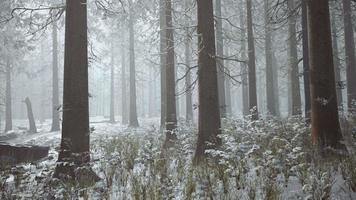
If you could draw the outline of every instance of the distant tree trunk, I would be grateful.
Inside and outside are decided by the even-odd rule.
[[[122,101],[122,123],[124,124],[128,124],[128,109],[127,96],[126,71],[126,63],[125,44],[125,35],[123,32],[123,38],[121,42],[121,66],[122,70],[121,75],[121,81],[122,87],[121,85],[122,93],[122,97],[121,95]]]
[[[186,28],[185,31],[185,54],[186,74],[185,80],[186,98],[186,121],[188,124],[193,122],[193,109],[192,100],[191,71],[191,50],[190,52],[191,47],[190,45],[191,41],[191,37],[189,33],[189,28]],[[185,9],[189,9],[188,4],[188,0],[185,0]],[[189,25],[189,19],[187,16],[186,19],[185,18],[188,27]]]
[[[26,97],[25,101],[24,101],[26,105],[27,109],[27,113],[29,122],[29,133],[37,133],[37,130],[34,117],[32,109],[31,101],[30,101],[29,97]]]
[[[248,62],[249,90],[249,108],[252,120],[258,120],[258,113],[257,98],[256,77],[256,72],[255,55],[255,51],[254,36],[253,32],[252,11],[252,4],[251,0],[246,0],[247,10],[247,22],[248,42]]]
[[[307,4],[306,0],[302,0],[302,34],[303,54],[303,74],[304,86],[305,106],[305,118],[307,123],[310,123],[311,114],[311,110],[310,83],[310,79],[309,70],[310,72],[309,65],[309,56],[308,37],[307,16]]]
[[[225,83],[225,90],[226,88],[225,95],[225,107],[226,117],[230,117],[232,116],[232,112],[231,95],[231,78],[229,77],[225,78],[224,77]],[[226,74],[231,75],[230,72],[230,61],[225,61],[226,69],[225,67]],[[229,55],[229,49],[227,46],[226,51],[226,55]]]
[[[161,81],[160,79],[161,89],[161,119],[160,117],[161,123],[161,127],[165,128],[166,120],[166,53],[167,49],[166,44],[166,26],[165,5],[165,0],[159,0],[160,6],[160,15],[159,19],[160,27],[160,33],[159,31],[160,37],[160,73]]]
[[[5,125],[5,132],[12,130],[12,100],[11,81],[11,69],[10,58],[7,58],[6,69],[6,88],[5,107],[5,116],[6,120]]]
[[[59,104],[59,88],[58,84],[59,80],[58,75],[58,51],[57,32],[57,26],[56,22],[53,22],[52,31],[53,50],[52,51],[52,68],[53,66],[52,73],[52,126],[51,131],[59,131],[60,129],[59,111],[58,110],[60,105]]]
[[[136,89],[135,60],[135,56],[134,35],[134,12],[132,2],[132,0],[129,1],[130,6],[129,21],[129,35],[130,63],[130,105],[129,126],[132,127],[138,127],[139,125],[137,115],[137,106]]]
[[[275,91],[273,87],[274,85],[273,61],[272,48],[272,32],[271,27],[269,10],[270,6],[268,0],[264,0],[265,20],[265,48],[266,68],[266,87],[267,103],[267,107],[268,113],[272,115],[276,115],[275,102],[275,97],[276,95],[274,93]]]
[[[322,150],[326,147],[341,148],[345,147],[341,144],[342,136],[340,128],[337,104],[337,100],[335,82],[332,49],[331,30],[330,25],[329,6],[328,1],[322,0],[310,0],[308,3],[308,25],[310,56],[311,95],[312,103],[312,134],[313,142],[319,144]]]
[[[213,5],[212,0],[197,0],[198,20],[198,29],[197,27],[199,48],[198,69],[199,99],[199,112],[198,135],[197,146],[194,159],[194,163],[197,164],[201,162],[205,155],[205,151],[207,148],[207,142],[211,143],[213,147],[221,143],[220,139],[217,137],[220,132],[221,123],[220,118],[218,88],[217,71],[216,60],[214,56],[216,51],[215,48],[214,20],[213,11]]]
[[[278,63],[276,57],[274,53],[272,53],[273,63],[273,78],[274,76],[273,83],[273,87],[275,96],[275,100],[274,105],[275,103],[275,108],[276,116],[280,116],[280,105],[279,100],[280,102],[279,95],[279,74],[279,70]]]
[[[176,88],[175,83],[175,62],[174,39],[173,33],[172,14],[171,0],[166,0],[165,2],[166,10],[165,8],[166,22],[166,43],[167,47],[166,68],[166,144],[176,138],[174,131],[177,125],[176,106],[176,97],[175,92]]]
[[[64,70],[63,106],[63,113],[62,134],[61,147],[59,152],[58,161],[54,177],[60,178],[64,175],[75,176],[73,167],[80,166],[90,161],[89,145],[90,139],[89,134],[89,129],[88,82],[88,78],[87,27],[87,5],[86,0],[75,1],[71,0],[66,0],[66,7],[65,32],[65,47]],[[74,166],[72,166],[66,162],[73,162]]]
[[[113,41],[111,41],[111,56],[110,79],[110,113],[110,117],[109,122],[111,123],[115,123],[115,79],[114,81],[115,77],[114,66],[115,66],[114,59],[114,46]],[[114,39],[113,34],[112,35],[112,40]]]
[[[351,4],[350,0],[342,0],[343,6],[344,25],[345,39],[345,48],[346,62],[347,88],[348,106],[349,112],[354,112],[356,107],[356,68],[355,47],[352,19],[351,14]]]
[[[338,106],[341,110],[343,107],[343,99],[342,94],[343,84],[341,80],[341,73],[339,57],[339,49],[338,44],[337,31],[335,11],[333,12],[332,13],[332,38],[333,54],[335,73],[335,77],[337,93]]]
[[[220,113],[222,118],[226,118],[226,107],[225,80],[225,76],[224,71],[225,73],[224,58],[223,60],[224,54],[224,41],[223,36],[222,15],[222,11],[221,0],[216,0],[215,17],[216,15],[216,54],[219,58],[215,61],[217,61],[218,73],[218,85],[219,99]]]
[[[241,93],[242,99],[242,112],[244,116],[248,116],[250,114],[249,111],[249,100],[248,75],[248,67],[246,63],[245,62],[241,62],[241,70],[242,90],[242,95]],[[244,12],[243,5],[244,5],[243,0],[242,0],[240,5],[239,8],[240,17],[241,35],[241,39],[242,37],[241,44],[241,51],[240,49],[241,55],[241,59],[243,60],[247,60],[246,55],[246,34],[245,23],[246,21],[244,16]]]
[[[290,69],[291,91],[291,103],[292,115],[300,115],[301,113],[301,100],[300,89],[299,78],[298,61],[296,33],[296,24],[295,9],[295,5],[294,0],[288,0],[288,7],[291,14],[290,15],[288,19],[289,35],[288,39],[289,45],[289,61]]]

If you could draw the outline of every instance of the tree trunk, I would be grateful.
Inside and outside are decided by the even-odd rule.
[[[131,0],[129,2],[130,6],[129,21],[129,42],[130,48],[129,46],[130,52],[130,107],[129,122],[129,126],[132,127],[138,127],[139,125],[137,115],[137,106],[136,89],[135,60],[135,56],[134,35],[134,12],[132,2]]]
[[[30,101],[29,97],[26,97],[25,101],[24,101],[26,105],[27,109],[27,113],[29,122],[29,133],[37,133],[37,130],[34,117],[32,109],[31,101]]]
[[[218,70],[218,85],[219,99],[220,113],[222,118],[226,118],[226,108],[225,79],[225,74],[224,58],[223,60],[224,54],[224,41],[223,36],[222,15],[221,0],[216,0],[215,17],[216,15],[216,54],[218,58],[216,59]]]
[[[188,124],[193,122],[193,113],[192,96],[191,69],[191,47],[190,45],[191,41],[191,37],[189,33],[189,28],[186,28],[185,31],[185,56],[186,72],[185,83],[186,95],[185,93],[186,99],[186,121]],[[185,9],[187,10],[189,9],[188,4],[188,0],[185,0]],[[186,18],[187,27],[190,25],[188,15]]]
[[[289,60],[290,69],[291,91],[291,103],[292,115],[300,115],[301,113],[301,100],[300,89],[299,78],[298,61],[296,33],[296,24],[295,9],[295,5],[294,0],[288,0],[288,6],[290,13],[290,15],[288,19],[289,35],[289,40],[288,38],[289,46]]]
[[[249,114],[249,101],[248,74],[248,67],[245,62],[241,62],[241,69],[242,95],[242,112],[244,116],[248,116]],[[243,5],[244,5],[243,0],[242,0],[240,5],[239,7],[241,32],[241,39],[242,37],[241,44],[241,51],[240,49],[241,55],[241,59],[245,61],[246,59],[247,61],[246,54],[246,36],[245,21]]]
[[[124,124],[128,124],[128,113],[127,96],[126,71],[126,64],[125,45],[125,35],[123,31],[122,35],[123,35],[121,43],[121,64],[122,70],[121,75],[121,79],[122,87],[121,85],[122,93],[122,123]]]
[[[311,111],[310,82],[310,77],[309,73],[310,69],[309,68],[309,56],[308,37],[307,16],[307,4],[306,0],[302,0],[302,34],[303,54],[303,72],[304,86],[305,106],[305,118],[307,123],[310,123]]]
[[[160,79],[161,89],[161,119],[160,117],[161,124],[161,128],[165,127],[166,121],[166,70],[166,50],[167,52],[166,43],[166,27],[165,4],[165,0],[159,0],[160,6],[160,15],[159,19],[160,27],[160,33],[159,31],[160,37],[160,73],[161,81]]]
[[[172,13],[171,0],[166,0],[165,2],[166,10],[165,8],[166,22],[166,35],[167,54],[166,61],[166,144],[176,138],[174,131],[177,125],[176,107],[175,82],[176,78],[175,77],[175,62],[174,39],[173,34]]]
[[[248,42],[248,67],[249,85],[248,83],[249,89],[249,108],[252,120],[258,120],[258,113],[257,98],[256,77],[256,72],[255,55],[255,51],[254,36],[253,32],[252,11],[252,4],[251,0],[246,0],[247,10],[247,22]]]
[[[337,99],[335,82],[333,60],[329,8],[328,1],[322,0],[310,0],[308,4],[308,30],[310,54],[310,66],[312,110],[311,117],[312,115],[312,134],[313,142],[319,144],[322,150],[326,147],[339,148],[344,146],[340,143],[342,138],[339,121],[337,103]]]
[[[110,76],[110,112],[110,117],[109,122],[111,123],[115,123],[115,86],[115,78],[114,65],[115,67],[114,58],[114,43],[113,41],[114,37],[112,32],[111,50],[111,59]]]
[[[351,5],[350,0],[343,0],[343,11],[344,21],[345,43],[345,50],[346,60],[347,88],[348,106],[349,112],[354,112],[356,107],[356,65],[355,50],[355,46],[353,30],[353,26],[351,16]]]
[[[59,83],[58,70],[58,52],[57,31],[57,26],[56,22],[53,22],[52,33],[53,50],[52,51],[52,68],[53,66],[52,73],[52,124],[51,131],[59,131],[60,129],[59,111],[58,110],[60,105],[59,102],[59,88],[58,81]]]
[[[213,147],[221,143],[220,139],[217,137],[220,132],[221,123],[220,118],[219,101],[218,88],[217,71],[216,60],[214,56],[216,51],[215,48],[214,20],[213,11],[213,5],[212,0],[197,0],[198,18],[198,42],[199,46],[198,69],[199,99],[199,112],[198,135],[197,146],[195,154],[194,161],[197,164],[201,162],[205,155],[205,151],[208,147],[207,142],[211,143]]]
[[[58,178],[62,178],[62,174],[74,177],[74,167],[90,162],[89,143],[90,140],[89,135],[89,125],[88,86],[88,73],[87,32],[87,5],[86,0],[75,1],[67,0],[66,5],[65,34],[65,47],[64,70],[63,106],[63,112],[62,135],[61,146],[58,159],[58,164],[54,176]],[[67,162],[74,162],[74,166],[70,167]]]
[[[5,128],[5,132],[12,130],[12,100],[11,81],[11,69],[10,58],[7,58],[6,69],[6,88],[5,107],[5,113],[6,117]]]
[[[265,20],[265,48],[266,68],[266,87],[267,105],[267,109],[268,113],[274,116],[276,115],[275,102],[275,97],[276,95],[274,93],[275,91],[273,87],[274,85],[273,67],[272,42],[272,32],[271,27],[269,10],[270,6],[268,0],[264,0]]]
[[[277,60],[274,53],[272,53],[273,69],[273,78],[274,76],[273,83],[273,87],[275,96],[275,100],[274,105],[275,103],[275,108],[276,116],[280,116],[280,105],[279,100],[280,102],[279,96],[280,98],[279,91],[279,68]]]
[[[338,44],[337,31],[335,11],[333,12],[332,13],[332,37],[333,55],[335,72],[335,76],[337,95],[338,105],[339,109],[343,109],[343,99],[342,95],[343,83],[341,79],[341,73],[339,57],[339,49]]]
[[[231,95],[231,78],[229,77],[225,78],[224,77],[226,90],[225,93],[225,107],[226,117],[230,117],[232,116],[232,112]],[[226,74],[231,75],[230,72],[230,61],[226,60],[228,61],[225,61],[226,69],[225,67]],[[230,48],[226,47],[226,55],[229,55],[229,49]]]

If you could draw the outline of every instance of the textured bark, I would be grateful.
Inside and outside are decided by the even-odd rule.
[[[274,93],[275,91],[273,87],[274,85],[273,63],[272,40],[272,31],[271,27],[269,10],[270,6],[269,4],[269,0],[264,0],[265,20],[265,48],[266,68],[266,89],[267,103],[267,107],[268,113],[272,115],[276,115],[275,102],[275,97],[276,95]]]
[[[62,138],[61,142],[61,146],[58,159],[58,163],[54,177],[61,177],[61,174],[73,175],[73,169],[68,169],[64,162],[74,162],[77,166],[89,162],[90,158],[89,149],[89,127],[88,88],[88,73],[87,32],[87,8],[86,0],[75,1],[67,0],[66,5],[65,34],[65,47],[64,70],[63,106]]]
[[[176,80],[175,75],[175,62],[174,39],[173,31],[172,16],[172,9],[171,0],[167,0],[165,1],[166,31],[166,43],[167,47],[166,68],[166,143],[175,139],[176,137],[174,131],[176,128],[177,124],[176,101],[176,97],[175,92],[176,88],[175,81]]]
[[[222,59],[224,56],[224,41],[223,36],[222,15],[221,0],[216,0],[215,12],[216,20],[216,55],[219,57],[216,59],[218,71],[218,85],[219,99],[220,113],[222,118],[226,117],[226,109],[225,78],[225,71],[224,60]]]
[[[310,72],[309,65],[309,56],[308,37],[307,16],[307,4],[306,0],[302,0],[302,35],[303,55],[303,74],[304,86],[305,106],[305,118],[307,123],[311,122],[310,121],[311,116],[311,110],[310,83],[310,79],[309,70]]]
[[[115,85],[115,80],[114,65],[115,67],[114,58],[114,46],[113,41],[111,41],[111,59],[110,76],[110,117],[109,122],[111,123],[115,123]],[[114,39],[113,34],[112,35],[112,40]]]
[[[335,77],[337,94],[338,106],[341,110],[343,107],[343,99],[342,95],[343,83],[341,79],[341,67],[339,59],[339,48],[338,43],[337,32],[336,19],[335,12],[332,12],[332,38],[333,54],[335,73]]]
[[[32,105],[30,100],[29,97],[27,97],[24,102],[25,102],[27,108],[27,112],[29,123],[29,133],[37,133],[37,130],[34,117],[32,109]]]
[[[344,146],[340,142],[342,139],[338,115],[336,90],[335,83],[333,60],[332,47],[331,33],[328,1],[322,0],[310,0],[308,3],[308,30],[310,54],[311,99],[312,99],[312,134],[313,142],[319,144],[322,149],[328,147],[339,148]]]
[[[189,28],[186,28],[185,31],[185,54],[186,74],[185,81],[186,95],[185,93],[186,101],[186,121],[188,124],[193,122],[193,109],[192,100],[191,73],[191,69],[190,71],[191,65],[191,47],[190,45],[191,41],[191,37],[189,33]],[[188,4],[188,0],[185,0],[185,9],[189,9]],[[190,25],[188,15],[186,18],[187,27]]]
[[[214,56],[216,51],[215,44],[214,24],[213,7],[212,0],[197,0],[198,18],[198,42],[199,46],[198,69],[199,99],[199,112],[198,135],[197,146],[194,161],[197,165],[204,158],[207,147],[207,142],[209,142],[215,146],[221,143],[220,139],[216,136],[220,133],[221,122],[220,121],[220,115],[218,93],[218,86],[216,60]]]
[[[275,106],[276,116],[280,116],[280,105],[279,100],[280,102],[279,95],[279,77],[278,79],[279,73],[279,68],[277,60],[274,53],[272,53],[273,63],[273,78],[274,76],[273,82],[273,86],[275,97],[275,103],[274,101]]]
[[[130,63],[130,101],[129,122],[129,126],[132,127],[138,127],[139,125],[137,115],[137,108],[136,87],[136,82],[135,57],[134,30],[134,12],[132,2],[131,0],[129,2],[130,9],[129,18],[129,35]]]
[[[255,53],[254,35],[253,31],[252,12],[252,4],[251,0],[246,0],[247,10],[247,21],[248,43],[248,76],[249,85],[248,83],[249,89],[249,108],[252,120],[258,120],[258,112],[257,97],[256,78],[256,74]]]
[[[121,81],[122,87],[121,85],[122,93],[122,123],[124,124],[128,124],[128,111],[127,98],[127,91],[126,68],[126,64],[125,45],[125,35],[123,31],[122,35],[123,35],[121,43],[121,66],[122,70],[121,75]]]
[[[60,105],[59,102],[59,87],[58,66],[58,46],[57,27],[56,22],[53,22],[52,31],[52,48],[53,46],[52,53],[52,124],[51,131],[59,131],[60,129],[59,110],[58,110]]]
[[[291,96],[291,106],[292,115],[300,115],[301,113],[301,102],[300,87],[299,80],[298,59],[296,33],[296,19],[294,11],[295,9],[295,5],[294,0],[288,0],[288,6],[289,10],[291,13],[288,19],[288,28],[289,36],[288,40],[289,46],[289,62],[290,70]]]
[[[160,79],[161,89],[161,116],[160,121],[161,119],[161,128],[165,127],[166,121],[166,116],[165,118],[166,112],[166,62],[166,50],[167,52],[166,43],[166,27],[165,4],[165,0],[160,0],[160,15],[159,19],[160,27],[160,33],[159,31],[160,37],[160,75],[161,81]]]
[[[242,112],[244,116],[248,116],[249,114],[249,101],[248,74],[248,67],[245,62],[241,62],[241,70],[242,90],[242,95],[241,93],[242,99]],[[244,3],[242,1],[239,7],[239,9],[240,17],[239,15],[240,20],[241,32],[241,50],[240,48],[241,55],[241,59],[243,60],[247,60],[246,55],[246,30],[245,26],[246,22],[244,15],[244,11],[243,7]]]
[[[6,88],[5,107],[5,132],[12,130],[12,100],[11,81],[11,66],[9,58],[7,58],[6,69]]]
[[[350,0],[342,0],[343,6],[344,25],[345,39],[345,46],[346,64],[347,86],[347,88],[348,108],[350,112],[355,112],[356,102],[356,68],[355,47],[354,37],[353,30],[353,26],[351,16],[351,5]]]

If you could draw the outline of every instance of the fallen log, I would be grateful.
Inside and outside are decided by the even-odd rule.
[[[0,164],[1,166],[12,165],[24,162],[29,162],[36,161],[43,158],[48,156],[49,147],[38,146],[20,145],[13,145],[5,143],[0,143]]]

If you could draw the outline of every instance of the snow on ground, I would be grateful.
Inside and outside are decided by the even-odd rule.
[[[49,156],[41,161],[32,163],[26,163],[0,171],[0,199],[157,199],[311,199],[356,199],[356,194],[351,189],[356,182],[356,175],[355,160],[349,159],[335,159],[323,160],[314,153],[309,143],[309,131],[300,119],[290,119],[285,121],[273,120],[266,120],[253,123],[240,120],[224,120],[222,139],[224,145],[217,150],[207,150],[211,158],[203,166],[195,167],[191,163],[196,141],[196,128],[182,123],[177,131],[178,141],[173,147],[162,153],[161,147],[164,136],[159,130],[159,119],[140,119],[141,127],[136,129],[131,129],[119,123],[111,124],[103,117],[90,118],[92,131],[91,136],[91,167],[102,179],[94,185],[84,187],[74,182],[63,182],[51,178],[58,157],[57,149],[60,143],[60,132],[50,132],[50,122],[46,121],[38,126],[39,133],[33,134],[27,134],[18,130],[14,130],[19,137],[6,141],[15,144],[32,144],[50,146]],[[15,121],[19,126],[26,127],[25,121]]]

